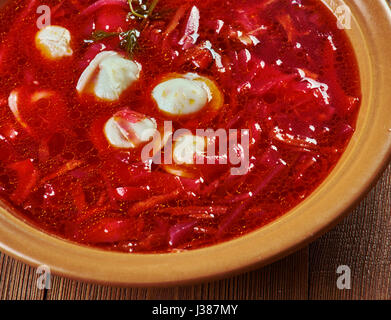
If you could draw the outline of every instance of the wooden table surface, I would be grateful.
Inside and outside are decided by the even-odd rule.
[[[259,270],[221,281],[186,287],[180,287],[165,289],[143,289],[121,288],[88,284],[54,276],[51,290],[39,290],[36,285],[37,276],[34,269],[5,255],[0,253],[0,299],[391,299],[391,165],[376,186],[361,203],[340,225],[306,248],[278,262]],[[337,288],[337,268],[342,265],[350,266],[351,272],[351,290],[341,290]]]
[[[0,252],[0,299],[32,299],[36,300],[71,299],[266,299],[372,299],[391,299],[391,165],[376,186],[349,216],[333,230],[306,248],[280,261],[261,269],[225,280],[186,287],[180,287],[165,289],[144,289],[120,288],[88,284],[54,276],[51,290],[39,290],[36,285],[37,277],[34,269],[5,255]],[[337,286],[337,268],[343,264],[351,269],[351,290],[340,290]]]

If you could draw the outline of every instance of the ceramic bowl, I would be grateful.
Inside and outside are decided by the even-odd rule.
[[[385,0],[345,0],[353,14],[352,29],[347,31],[359,61],[363,98],[357,129],[343,157],[324,183],[306,200],[288,213],[265,227],[237,239],[213,246],[197,250],[179,253],[146,255],[115,253],[81,246],[47,234],[26,223],[4,204],[0,204],[0,250],[33,266],[48,265],[55,274],[85,281],[125,286],[166,286],[197,282],[203,280],[220,278],[267,264],[283,257],[306,245],[331,228],[347,214],[367,192],[389,162],[391,151],[391,91],[389,87],[391,80],[391,49],[389,36],[391,32],[391,12]],[[343,2],[335,0],[325,1],[331,10],[335,10]]]

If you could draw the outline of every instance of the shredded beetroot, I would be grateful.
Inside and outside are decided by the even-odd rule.
[[[167,213],[173,216],[189,216],[197,218],[207,218],[205,219],[213,218],[217,215],[219,215],[227,213],[228,209],[228,207],[222,206],[212,205],[210,206],[197,206],[181,207],[165,208],[158,211],[161,213]]]
[[[55,172],[48,175],[49,176],[43,177],[40,181],[41,185],[42,184],[53,179],[60,177],[65,174],[79,167],[83,164],[81,161],[75,160],[73,160],[68,162],[61,167]]]
[[[36,184],[38,179],[39,173],[35,168],[31,159],[18,162],[8,165],[8,168],[12,170],[16,173],[17,177],[17,186],[11,197],[12,200],[19,204],[23,203],[24,201],[29,195]]]
[[[120,188],[116,188],[115,193],[117,200],[122,201],[139,201],[148,198],[149,194],[148,190],[146,189],[135,187],[118,187]]]
[[[164,33],[165,37],[167,37],[176,29],[180,22],[180,21],[184,15],[188,5],[184,4],[183,5],[179,6],[174,16],[171,20],[167,28]]]
[[[47,231],[76,242],[110,250],[141,253],[172,252],[199,248],[235,238],[264,226],[285,214],[309,196],[324,180],[339,160],[354,133],[361,100],[359,71],[353,50],[343,30],[338,29],[335,17],[318,1],[250,0],[223,2],[219,0],[161,0],[146,19],[130,14],[128,0],[46,0],[14,0],[0,10],[0,198],[15,207],[23,217]],[[228,144],[227,149],[192,153],[193,164],[159,163],[140,156],[147,142],[141,140],[145,119],[153,119],[159,133],[163,133],[164,121],[171,121],[172,133],[186,128],[195,136],[198,129],[221,129],[225,132]],[[196,82],[206,94],[206,102],[198,113],[174,116],[161,112],[154,98],[153,91],[161,82],[185,76]],[[99,77],[115,88],[126,76],[100,61],[91,72],[84,72],[98,54],[105,51],[114,51],[140,65],[140,74],[115,101],[106,101],[94,96]],[[72,55],[52,60],[36,42],[37,6],[43,4],[52,8],[51,23],[70,31]],[[154,160],[170,158],[170,140],[153,141],[158,147]],[[152,1],[133,1],[134,9],[143,15]],[[248,135],[249,149],[241,138],[242,129]],[[241,164],[245,170],[240,175],[235,175]],[[188,99],[179,91],[175,99]],[[172,94],[169,90],[162,93],[162,97]],[[198,102],[196,93],[190,104]],[[133,144],[116,143],[126,140]]]
[[[171,227],[169,231],[169,246],[174,247],[188,239],[191,238],[193,229],[196,224],[197,223],[193,221],[191,222],[187,222],[178,224]]]
[[[180,190],[177,190],[170,193],[151,197],[147,200],[140,202],[137,203],[131,207],[128,213],[131,215],[135,215],[146,211],[153,208],[158,205],[164,204],[170,201],[177,199],[178,195],[180,194]]]
[[[128,9],[129,7],[128,1],[126,0],[98,0],[88,7],[83,10],[80,15],[83,16],[85,16],[91,14],[105,6],[109,6],[110,5],[115,6],[119,6],[125,9]]]
[[[91,226],[86,228],[78,233],[75,237],[79,241],[93,244],[102,243],[111,243],[118,242],[123,240],[136,239],[140,230],[143,226],[129,219],[104,218]]]
[[[261,181],[256,187],[255,185],[254,191],[251,191],[251,195],[241,203],[234,208],[230,215],[225,218],[221,224],[218,233],[218,237],[222,237],[228,230],[233,223],[241,216],[244,211],[248,209],[251,204],[250,198],[255,197],[263,191],[272,181],[274,179],[278,176],[285,167],[283,164],[279,164],[272,169]]]

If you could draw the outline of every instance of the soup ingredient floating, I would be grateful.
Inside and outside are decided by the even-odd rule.
[[[156,121],[152,118],[148,118],[145,116],[128,110],[124,110],[117,113],[107,121],[104,127],[104,133],[110,145],[117,148],[128,149],[135,148],[151,140],[157,131],[157,126]]]
[[[105,100],[114,101],[119,99],[121,94],[133,84],[139,78],[141,69],[140,65],[133,61],[127,59],[123,57],[115,51],[102,51],[104,52],[98,53],[81,75],[76,88],[79,93],[88,92],[93,94],[98,98]]]
[[[223,98],[221,93],[215,84],[210,80],[204,77],[200,77],[199,75],[190,73],[183,75],[178,75],[174,74],[169,76],[154,88],[152,92],[152,95],[160,111],[172,116],[180,116],[193,114],[202,110],[203,108],[208,107],[216,111],[222,107],[223,103]]]
[[[241,1],[197,0],[142,0],[138,1],[118,0],[14,0],[0,10],[0,196],[39,228],[78,243],[115,251],[149,253],[195,249],[235,238],[264,226],[287,212],[309,196],[328,175],[342,155],[354,132],[361,99],[359,73],[353,50],[343,30],[338,29],[336,19],[319,0],[245,0]],[[51,8],[51,25],[38,30],[36,26],[38,6],[43,4]],[[210,146],[225,140],[228,146],[210,151]],[[249,164],[241,174],[232,174],[243,162]],[[196,129],[211,130],[217,135],[205,136]],[[142,156],[146,149],[152,160]],[[243,138],[249,141],[247,150]]]
[[[37,32],[35,42],[36,46],[41,52],[44,56],[50,59],[59,59],[65,57],[71,56],[73,53],[70,43],[71,41],[71,34],[66,28],[58,26],[48,26]]]

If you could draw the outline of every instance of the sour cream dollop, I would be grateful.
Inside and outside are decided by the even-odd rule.
[[[125,58],[115,51],[103,51],[95,56],[95,57],[84,71],[80,77],[76,88],[79,93],[88,92],[103,100],[112,101],[118,100],[123,92],[129,88],[133,83],[139,79],[141,69],[141,65],[134,61]]]
[[[106,122],[103,129],[106,138],[110,145],[116,148],[125,149],[130,149],[135,148],[151,140],[157,131],[157,123],[154,119],[130,110],[124,110],[117,113]]]
[[[37,48],[45,57],[53,60],[60,59],[65,57],[72,56],[73,52],[70,44],[71,42],[71,36],[70,31],[65,28],[60,26],[51,25],[44,28],[37,32],[35,39],[35,43]]]
[[[192,73],[189,73],[184,75],[174,74],[169,76],[154,88],[152,92],[152,98],[156,103],[159,110],[164,113],[174,116],[184,116],[194,114],[209,106],[216,109],[220,108],[223,101],[222,94],[212,80]]]

